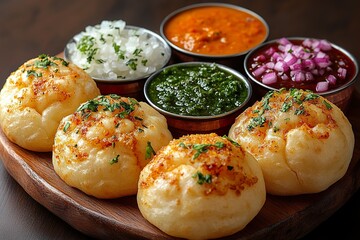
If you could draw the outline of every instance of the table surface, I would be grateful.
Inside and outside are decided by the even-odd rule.
[[[92,1],[78,0],[65,0],[61,1],[53,0],[42,1],[38,0],[24,0],[10,1],[0,0],[0,88],[8,76],[27,60],[35,57],[42,53],[53,55],[63,51],[65,45],[69,39],[89,25],[94,25],[104,20],[124,20],[127,24],[144,27],[157,32],[163,18],[175,9],[194,3],[207,2],[221,2],[219,1],[202,1],[186,0],[180,1],[158,0],[96,0]],[[297,36],[327,39],[351,52],[356,59],[360,59],[360,24],[360,1],[350,0],[304,0],[300,1],[290,0],[284,0],[270,1],[266,0],[242,1],[223,1],[225,3],[232,3],[249,9],[258,13],[268,22],[270,29],[269,39]],[[89,237],[81,233],[53,214],[30,197],[21,187],[7,172],[0,160],[0,233],[1,239],[89,239]],[[360,239],[360,190],[348,200],[349,201],[327,220],[321,224],[302,239],[310,239],[342,237],[342,239]],[[356,90],[360,92],[360,81],[356,82]]]

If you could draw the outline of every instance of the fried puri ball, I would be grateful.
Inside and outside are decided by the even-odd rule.
[[[278,91],[269,91],[264,97],[239,115],[229,131],[229,136],[250,152],[261,165],[268,193],[275,195],[295,195],[322,192],[345,175],[353,155],[354,143],[354,134],[350,123],[342,111],[332,103],[324,98],[310,91],[295,89],[286,90],[282,89]]]
[[[55,171],[64,182],[71,186],[79,189],[89,195],[104,199],[116,198],[136,194],[138,181],[140,172],[158,150],[172,139],[172,135],[168,129],[165,117],[144,102],[139,102],[133,98],[121,97],[114,94],[109,95],[101,95],[82,104],[74,113],[63,118],[56,132],[52,160]]]
[[[57,57],[52,57],[43,54],[33,59],[27,61],[8,77],[0,93],[0,125],[4,133],[9,140],[28,150],[43,152],[51,152],[54,140],[54,136],[60,121],[63,117],[75,111],[80,104],[100,94],[95,82],[85,71],[75,65]]]
[[[199,134],[187,135],[173,140],[159,151],[145,168],[141,172],[137,197],[138,206],[142,215],[150,222],[168,235],[190,239],[203,239],[223,237],[240,231],[256,216],[265,203],[266,195],[265,186],[260,166],[256,160],[236,143],[228,138],[212,134]]]

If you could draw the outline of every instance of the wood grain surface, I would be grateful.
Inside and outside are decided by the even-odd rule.
[[[75,228],[89,236],[98,238],[125,239],[133,238],[156,239],[169,239],[170,237],[159,230],[144,219],[138,209],[135,196],[125,197],[112,200],[101,200],[87,195],[76,189],[69,187],[55,174],[51,161],[51,153],[40,153],[28,151],[9,141],[1,130],[0,135],[0,156],[3,160],[4,166],[10,174],[25,190],[34,199]],[[345,176],[326,190],[320,193],[288,197],[282,197],[268,195],[265,205],[256,217],[242,231],[223,239],[261,239],[265,238],[288,239],[295,239],[305,235],[312,230],[336,211],[357,191],[360,185],[360,150],[359,141],[360,115],[358,110],[360,103],[360,94],[356,91],[346,114],[352,124],[355,135],[355,149],[351,163]]]

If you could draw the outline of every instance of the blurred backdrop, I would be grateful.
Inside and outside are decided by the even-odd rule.
[[[360,13],[360,1],[354,0],[300,0],[279,0],[275,1],[261,0],[216,1],[208,0],[203,1],[185,0],[178,1],[162,0],[94,0],[90,1],[82,0],[64,0],[60,1],[54,0],[0,0],[0,79],[2,84],[9,74],[28,59],[35,57],[42,53],[55,54],[62,52],[67,41],[74,35],[89,25],[94,25],[106,19],[110,20],[121,19],[127,22],[127,24],[141,26],[159,33],[160,22],[170,12],[180,7],[196,2],[224,2],[236,4],[257,12],[268,22],[270,29],[269,39],[287,36],[296,36],[324,38],[348,50],[358,59],[360,58]]]

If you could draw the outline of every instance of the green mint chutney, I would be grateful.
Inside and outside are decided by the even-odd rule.
[[[241,105],[246,99],[248,94],[248,90],[244,83],[241,79],[229,72],[222,69],[214,63],[210,64],[188,65],[178,65],[166,68],[153,78],[148,87],[148,96],[155,105],[164,110],[176,114],[190,116],[212,116],[222,114],[230,111]]]

